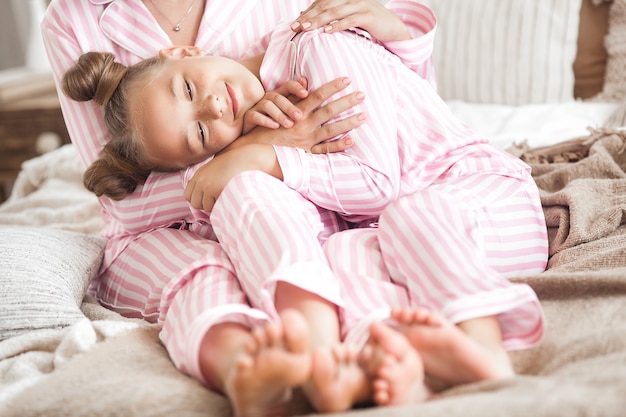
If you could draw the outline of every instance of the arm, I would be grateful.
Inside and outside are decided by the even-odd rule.
[[[388,0],[384,6],[377,0],[317,0],[293,22],[292,27],[294,31],[308,31],[323,27],[326,32],[331,33],[354,27],[358,27],[367,31],[375,39],[384,44],[386,48],[402,59],[406,66],[435,85],[435,74],[432,62],[432,55],[437,21],[433,12],[426,6],[414,0]]]
[[[252,134],[242,136],[209,161],[188,168],[185,174],[185,197],[193,207],[210,212],[227,182],[237,174],[250,170],[261,170],[282,180],[282,173],[273,144],[282,143],[290,147],[303,148],[302,143],[318,143],[319,139],[334,137],[365,122],[365,116],[358,112],[335,123],[325,124],[325,121],[363,101],[364,97],[361,93],[352,93],[328,103],[322,107],[317,107],[312,100],[298,103],[300,110],[309,117],[296,123],[292,129],[283,131],[288,135],[281,135],[280,131],[259,127],[255,128]],[[351,80],[341,77],[325,84],[312,93],[310,97],[320,103],[326,100],[338,90],[349,85]],[[351,147],[351,143],[346,146],[346,136],[340,140],[329,142],[312,147],[311,152],[319,151],[320,155]]]
[[[256,156],[265,155],[266,161],[251,160],[244,149],[239,153],[223,154],[231,163],[224,163],[221,154],[197,172],[187,185],[186,196],[194,207],[209,211],[227,181],[242,170],[261,170],[282,180],[289,186],[320,206],[343,214],[352,221],[379,214],[382,208],[399,195],[401,169],[397,127],[396,99],[398,72],[411,74],[398,59],[389,54],[390,59],[377,59],[383,47],[370,43],[371,50],[355,47],[355,34],[340,34],[332,36],[309,36],[310,41],[300,45],[301,55],[308,58],[299,64],[301,72],[315,85],[325,81],[325,77],[332,76],[327,70],[325,63],[309,57],[326,56],[338,57],[337,67],[353,75],[353,84],[364,88],[370,98],[358,106],[343,113],[343,117],[362,111],[368,115],[367,124],[351,133],[355,138],[355,144],[345,152],[325,155],[314,155],[295,149],[274,145],[274,154],[265,148],[252,151]],[[228,169],[228,178],[220,178],[226,165],[238,168]],[[413,74],[413,78],[427,85],[425,81]],[[238,157],[247,162],[239,165],[236,161]],[[378,75],[377,82],[372,84],[371,78]],[[275,168],[278,159],[280,171]],[[379,74],[389,74],[383,78]]]
[[[57,88],[60,104],[71,140],[83,164],[87,166],[97,159],[100,150],[106,144],[107,140],[99,106],[91,102],[78,102],[68,99],[62,92],[60,82],[65,72],[72,66],[88,45],[74,33],[73,27],[79,22],[85,25],[95,23],[90,9],[85,7],[78,9],[74,17],[77,22],[68,20],[65,12],[62,7],[71,7],[70,2],[59,2],[49,7],[42,23],[42,37],[51,66],[54,79]]]
[[[186,178],[190,178],[185,189],[185,197],[193,207],[210,213],[217,199],[230,179],[243,172],[253,170],[259,170],[282,180],[282,171],[272,145],[264,144],[249,143],[221,153],[205,164],[189,168],[185,174]]]
[[[63,75],[74,63],[82,53],[91,50],[108,51],[131,60],[139,59],[120,46],[115,44],[101,32],[99,20],[104,6],[78,0],[59,0],[52,3],[48,8],[42,24],[42,34],[45,46],[51,65],[65,122],[72,142],[83,164],[87,166],[97,159],[100,152],[109,139],[104,126],[101,109],[94,102],[76,102],[65,97],[60,86],[60,81]],[[104,233],[113,234],[125,232],[136,233],[177,221],[189,214],[188,204],[182,197],[183,192],[179,173],[151,175],[145,184],[123,201],[117,202],[104,197],[99,199],[108,228]],[[74,28],[89,28],[82,33]],[[119,8],[132,7],[124,3]],[[120,60],[126,65],[132,62]]]
[[[79,0],[59,0],[50,5],[42,26],[42,30],[47,53],[52,64],[55,81],[58,86],[64,72],[69,69],[83,52],[89,50],[111,51],[118,57],[134,60],[139,59],[110,40],[99,31],[99,19],[103,7]],[[167,225],[189,216],[188,202],[183,198],[183,187],[180,173],[153,173],[142,186],[138,187],[131,195],[119,202],[104,198],[99,198],[106,220],[116,233],[126,232],[137,233],[156,227]],[[70,137],[84,165],[88,166],[97,158],[101,149],[108,140],[103,123],[100,107],[90,102],[76,102],[68,99],[61,93],[59,98]],[[318,98],[314,97],[301,102],[316,107],[323,102]],[[93,33],[82,33],[75,31],[73,27],[83,27],[92,29]],[[274,132],[284,138],[290,137],[286,129],[279,129]],[[264,134],[262,139],[271,143],[272,134]],[[303,117],[302,124],[311,124],[311,120]],[[348,122],[349,126],[343,126],[348,130],[357,125]],[[313,120],[318,125],[330,119],[334,114],[324,121]],[[119,7],[131,7],[124,3],[120,3]],[[320,141],[324,139],[321,135],[317,137]],[[132,63],[119,59],[126,64]],[[256,134],[250,135],[251,139],[255,137]]]

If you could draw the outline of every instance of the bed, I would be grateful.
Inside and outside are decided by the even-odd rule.
[[[544,306],[547,326],[543,340],[531,350],[511,353],[518,376],[506,380],[474,383],[446,390],[424,404],[398,407],[362,407],[337,416],[505,416],[589,416],[624,417],[626,409],[626,139],[623,101],[626,95],[626,51],[619,45],[626,40],[626,0],[482,0],[476,3],[459,0],[425,0],[439,16],[440,26],[434,54],[440,92],[460,119],[530,164],[541,193],[550,239],[550,262],[544,274],[512,278],[532,285]],[[227,401],[176,370],[158,338],[158,329],[143,321],[123,318],[84,296],[89,281],[98,271],[105,241],[98,235],[103,223],[96,198],[81,186],[82,167],[71,144],[25,162],[8,200],[0,206],[0,413],[3,417],[66,416],[231,416]],[[297,394],[290,415],[314,415],[311,407]]]

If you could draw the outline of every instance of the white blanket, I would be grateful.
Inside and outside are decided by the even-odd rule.
[[[23,163],[22,169],[15,182],[11,194],[5,203],[0,206],[0,224],[35,226],[41,226],[91,234],[98,234],[104,225],[100,212],[100,206],[95,196],[84,188],[82,181],[83,167],[73,146],[65,145],[58,149]]]
[[[0,415],[4,414],[5,408],[17,395],[63,367],[76,357],[89,351],[99,343],[106,341],[132,330],[142,327],[152,327],[148,323],[138,320],[126,319],[102,307],[95,302],[87,299],[82,306],[82,310],[86,317],[80,321],[69,327],[61,329],[49,329],[35,331],[0,342]]]

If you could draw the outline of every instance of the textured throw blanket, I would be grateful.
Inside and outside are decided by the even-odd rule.
[[[521,156],[533,166],[534,176],[540,188],[551,237],[551,257],[548,271],[542,274],[514,279],[529,283],[537,292],[544,308],[547,326],[543,341],[533,349],[511,353],[518,376],[508,380],[470,384],[449,390],[424,404],[390,408],[371,407],[333,415],[339,417],[358,416],[385,417],[521,417],[587,416],[622,417],[626,414],[626,234],[624,214],[626,194],[624,135],[616,131],[594,131],[589,137],[566,144],[567,154],[560,148],[530,150]],[[94,314],[98,310],[86,303],[82,306],[92,322],[75,324],[88,329],[89,344],[79,348],[78,328],[64,329],[63,337],[51,336],[37,344],[31,338],[21,351],[16,343],[9,346],[14,354],[0,348],[0,369],[9,370],[2,375],[24,375],[34,364],[27,356],[39,354],[38,376],[16,390],[2,409],[2,417],[69,416],[101,417],[108,416],[142,417],[189,416],[218,417],[231,415],[227,401],[176,371],[159,341],[156,329],[134,323],[122,326],[110,316]],[[293,415],[313,413],[302,399],[294,403]]]
[[[540,190],[550,238],[550,269],[570,270],[591,269],[626,266],[623,242],[626,238],[624,226],[626,219],[626,131],[608,130],[592,130],[590,136],[550,147],[537,149],[525,153],[520,157],[532,165],[534,178]],[[544,163],[545,159],[563,162]],[[567,162],[575,155],[575,162]]]

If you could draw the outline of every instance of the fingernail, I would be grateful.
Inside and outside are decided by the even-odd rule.
[[[289,119],[286,119],[283,124],[285,128],[286,127],[289,128],[293,126],[294,122]]]
[[[295,31],[296,30],[297,30],[300,25],[300,23],[299,22],[295,22],[290,25],[290,28]]]
[[[328,32],[332,31],[333,27],[330,25],[328,25],[323,28],[324,32]]]
[[[350,84],[351,80],[349,77],[344,77],[342,80],[345,85]]]
[[[366,115],[364,113],[360,113],[357,117],[357,120],[362,121],[364,121],[366,119]]]
[[[365,93],[361,92],[358,92],[357,95],[357,99],[360,100],[364,100],[365,96]]]
[[[345,144],[348,146],[351,146],[353,143],[353,139],[351,137],[347,137],[345,140]]]
[[[301,24],[301,25],[303,29],[307,29],[307,28],[311,27],[311,23],[309,22],[305,22]]]

